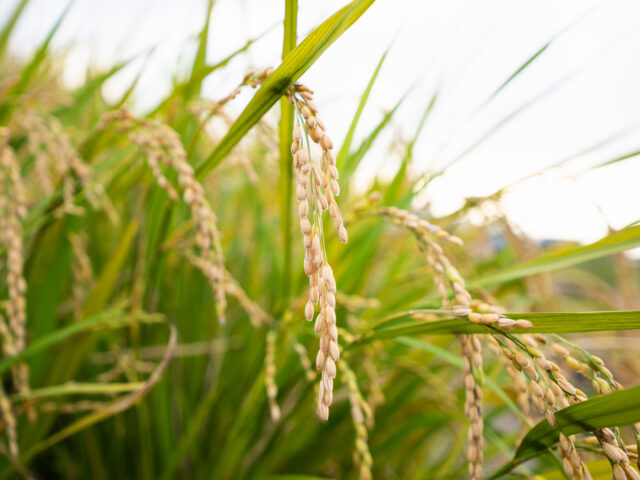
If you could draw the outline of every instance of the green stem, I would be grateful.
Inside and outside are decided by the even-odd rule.
[[[280,164],[279,189],[280,201],[281,231],[283,242],[282,296],[286,305],[291,290],[292,250],[292,236],[291,231],[292,213],[293,175],[290,147],[292,142],[292,134],[294,119],[293,107],[284,97],[280,99],[281,117],[279,125],[279,142]],[[297,39],[297,0],[285,0],[284,32],[282,57],[283,59],[295,48]]]

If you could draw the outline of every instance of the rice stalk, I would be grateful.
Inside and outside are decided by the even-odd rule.
[[[91,168],[87,165],[73,146],[70,138],[58,119],[53,116],[40,114],[34,110],[27,109],[18,111],[12,118],[12,127],[15,132],[23,134],[26,138],[25,145],[26,152],[34,157],[35,161],[34,166],[40,184],[45,194],[52,195],[57,187],[53,183],[57,178],[62,182],[63,194],[63,211],[68,214],[82,215],[82,211],[73,201],[75,186],[74,176],[79,181],[92,205],[97,206],[103,194],[100,187],[91,180]]]
[[[82,308],[95,282],[95,277],[89,256],[86,247],[86,235],[78,234],[70,234],[68,238],[72,248],[74,261],[72,267],[72,272],[74,281],[72,287],[73,312],[76,319],[80,320],[82,316]]]
[[[293,141],[291,149],[297,180],[296,196],[298,203],[298,209],[300,228],[303,235],[305,251],[304,270],[310,281],[309,299],[305,307],[305,316],[309,322],[313,319],[315,312],[314,304],[319,304],[320,311],[316,318],[314,330],[320,337],[320,347],[316,359],[316,368],[322,372],[318,402],[318,416],[327,421],[333,396],[333,384],[336,373],[336,364],[339,360],[338,335],[335,310],[336,302],[336,282],[326,256],[322,218],[322,213],[328,209],[338,232],[338,238],[343,243],[347,243],[347,234],[341,214],[335,198],[340,192],[332,141],[326,133],[324,125],[317,115],[318,109],[312,102],[313,92],[304,85],[296,84],[287,93],[286,97],[295,107],[297,119],[293,132]],[[318,166],[312,161],[310,140],[321,147],[322,153]]]
[[[368,437],[367,424],[371,425],[373,414],[372,409],[363,397],[358,386],[356,376],[343,358],[339,365],[348,391],[348,395],[351,408],[351,415],[354,428],[356,433],[354,459],[359,472],[359,478],[362,480],[369,480],[373,478],[371,470],[373,464],[373,460],[368,445]]]

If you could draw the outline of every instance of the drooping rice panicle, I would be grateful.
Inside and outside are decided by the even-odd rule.
[[[322,212],[328,210],[338,232],[338,238],[343,243],[347,243],[347,233],[335,197],[339,195],[338,173],[335,164],[332,141],[326,133],[324,125],[317,115],[317,109],[312,101],[313,92],[304,85],[296,84],[287,93],[288,100],[294,105],[297,115],[297,121],[294,128],[291,152],[293,157],[297,183],[296,194],[301,231],[303,235],[305,251],[304,270],[310,281],[309,299],[305,308],[305,317],[311,322],[315,313],[314,304],[319,304],[320,311],[316,318],[314,331],[320,338],[320,347],[316,360],[316,368],[322,372],[319,392],[318,407],[319,417],[324,420],[328,419],[333,393],[333,384],[336,373],[336,364],[340,358],[338,346],[338,333],[336,323],[335,305],[336,283],[324,249],[324,235],[322,225]],[[316,163],[311,155],[311,141],[320,146],[322,152],[320,160]]]
[[[26,296],[27,284],[23,274],[24,260],[24,251],[21,222],[27,212],[23,182],[20,173],[13,151],[8,144],[9,130],[1,127],[0,132],[0,202],[0,243],[6,252],[6,264],[8,297],[5,308],[10,334],[4,340],[5,353],[16,355],[26,347]],[[16,385],[20,393],[29,393],[29,372],[26,363],[19,363],[12,368]]]
[[[82,313],[82,307],[93,285],[95,279],[91,262],[86,249],[86,235],[76,234],[70,234],[68,238],[72,248],[74,261],[72,265],[73,283],[72,287],[73,305],[73,309],[76,319],[81,319]]]
[[[621,390],[625,387],[615,380],[611,371],[606,367],[604,362],[600,357],[591,354],[577,345],[559,336],[554,336],[558,343],[552,343],[552,348],[557,355],[563,358],[567,365],[573,370],[580,373],[590,381],[595,392],[600,395],[610,393],[615,390]],[[620,470],[626,472],[634,469],[629,466],[629,460],[624,458],[616,462],[615,459],[607,454],[607,448],[610,452],[614,450],[610,446],[604,447],[604,443],[610,443],[615,447],[619,447],[622,445],[620,441],[620,431],[613,426],[610,430],[612,431],[616,440],[615,442],[607,442],[607,435],[597,434],[599,440],[605,454],[613,462],[614,474],[616,478],[616,464],[618,469],[617,476],[620,478],[626,478],[620,476]],[[632,430],[637,444],[640,444],[640,430],[637,425],[633,425]],[[561,342],[573,349],[580,358],[573,357],[569,350],[559,342]],[[632,474],[624,473],[631,478]],[[626,447],[621,450],[625,453]]]
[[[266,336],[265,359],[265,386],[268,400],[271,419],[275,422],[279,421],[281,416],[281,410],[277,403],[278,390],[275,378],[276,374],[275,355],[277,335],[277,331],[273,328],[268,331]]]
[[[270,76],[273,71],[273,67],[267,67],[260,70],[250,70],[246,72],[241,83],[227,95],[221,99],[209,101],[197,101],[191,104],[188,109],[193,115],[204,115],[207,120],[221,112],[222,108],[237,97],[241,92],[243,87],[248,86],[254,89],[258,87]]]
[[[604,428],[596,431],[595,434],[598,439],[603,452],[609,460],[612,466],[613,476],[615,480],[640,480],[640,474],[630,465],[629,458],[626,452],[621,448],[621,444],[618,437],[611,428]]]
[[[484,444],[483,431],[482,392],[482,362],[481,345],[477,336],[471,335],[458,335],[463,359],[463,383],[465,390],[465,415],[469,418],[471,423],[468,432],[468,448],[467,452],[469,477],[473,479],[481,479],[483,475],[482,464]]]
[[[13,459],[17,459],[19,452],[17,438],[17,424],[13,409],[3,386],[0,383],[0,413],[7,435],[7,445],[9,454]],[[0,321],[4,322],[1,318]]]
[[[2,421],[7,434],[7,439],[8,451],[12,458],[17,458],[19,452],[18,450],[16,420],[15,414],[10,401],[2,384],[0,384],[0,413]],[[2,352],[5,357],[9,357],[15,355],[15,344],[13,340],[13,335],[3,316],[0,313],[0,335],[2,338]]]
[[[27,152],[35,158],[35,168],[40,183],[45,193],[52,194],[55,186],[52,180],[61,180],[63,189],[63,208],[66,213],[77,214],[82,213],[79,207],[73,204],[74,186],[74,175],[85,190],[88,200],[94,205],[98,205],[103,193],[101,188],[91,180],[91,168],[87,165],[73,145],[71,139],[58,119],[52,115],[44,115],[30,109],[20,110],[18,115],[13,117],[12,122],[21,133],[25,135],[25,147]]]
[[[371,469],[373,464],[373,460],[368,445],[368,440],[367,419],[373,418],[372,410],[363,397],[358,386],[355,374],[343,359],[340,363],[340,367],[348,392],[348,396],[351,408],[351,415],[354,428],[356,432],[354,457],[359,473],[360,480],[369,480],[373,478]],[[372,423],[370,419],[368,423]]]
[[[122,109],[103,116],[96,130],[94,121],[115,105],[135,105],[142,81],[112,102],[108,82],[126,62],[106,72],[87,72],[86,82],[71,93],[56,73],[59,63],[47,41],[30,60],[14,59],[11,18],[0,29],[0,123],[12,131],[0,152],[0,333],[4,373],[0,387],[0,456],[4,454],[3,476],[42,477],[58,472],[78,476],[156,472],[165,476],[248,477],[300,467],[300,472],[335,478],[483,478],[483,470],[504,472],[497,463],[510,460],[520,441],[541,418],[556,430],[568,416],[558,411],[587,400],[587,394],[607,395],[634,381],[640,368],[631,334],[610,333],[617,356],[611,365],[559,336],[525,333],[533,324],[508,311],[632,310],[592,316],[594,328],[605,329],[610,321],[638,317],[638,267],[624,250],[639,237],[634,225],[591,247],[570,247],[547,256],[545,244],[528,238],[507,215],[499,199],[509,186],[483,199],[466,199],[463,209],[436,221],[396,206],[381,207],[382,197],[396,205],[418,205],[429,199],[420,192],[437,177],[427,173],[416,184],[413,169],[420,163],[413,148],[427,113],[411,140],[405,140],[395,108],[356,146],[377,93],[369,95],[382,60],[360,102],[339,154],[335,152],[308,87],[292,83],[326,45],[371,2],[354,0],[303,40],[297,33],[295,2],[285,2],[283,62],[276,75],[237,118],[229,107],[244,89],[259,88],[273,70],[250,71],[229,94],[208,102],[199,97],[212,77],[225,77],[223,65],[235,63],[254,41],[214,65],[206,49],[208,28],[203,29],[192,71],[177,75],[173,87],[147,117],[137,118]],[[638,461],[639,423],[632,430],[614,425],[572,435],[556,432],[557,443],[548,449],[556,468],[570,480],[591,480],[588,466],[595,457],[609,462],[614,480],[640,480],[632,464]],[[289,218],[277,217],[289,203],[281,181],[291,181],[288,161],[292,161],[308,289],[289,273]],[[384,168],[369,187],[362,170],[387,138],[388,125],[395,125],[389,159],[402,165],[387,189]],[[462,319],[474,334],[454,334],[460,351],[446,351],[448,337],[408,338],[428,322],[441,322],[439,328],[458,328]],[[142,376],[160,377],[153,359],[179,358],[141,408],[122,417],[118,405],[130,406],[152,387]],[[373,215],[410,232],[425,258],[419,263],[411,256],[412,240],[361,218]],[[257,118],[268,102],[277,105],[284,90],[294,113],[278,126],[273,110]],[[102,451],[124,446],[144,446],[123,469]],[[525,464],[506,475],[544,476],[553,463],[543,459]],[[348,174],[350,210],[340,213],[337,162]],[[6,366],[27,348],[31,392],[21,392],[21,363]],[[303,414],[311,388],[316,388],[318,417],[333,420],[320,425]],[[538,257],[558,272],[509,268]],[[216,164],[215,183],[200,183],[191,166],[207,169]],[[160,340],[165,324],[185,342],[173,349]],[[219,321],[230,318],[228,329],[207,324],[212,294]],[[346,224],[354,241],[337,263],[330,248],[347,241]],[[44,426],[26,424],[24,413],[47,412]],[[464,393],[464,423],[448,412]],[[292,133],[292,159],[281,157],[281,142]],[[497,395],[482,395],[486,367]],[[194,274],[205,277],[210,290],[188,284]],[[567,268],[593,254],[616,256]],[[156,311],[150,325],[136,317],[149,307]],[[616,402],[600,406],[617,424]],[[15,312],[24,309],[26,292],[29,318],[20,323]],[[302,311],[314,325],[315,337],[299,319]],[[505,442],[484,448],[497,432]],[[94,208],[94,199],[110,202],[108,208]],[[122,401],[95,401],[123,393]],[[581,407],[597,414],[598,401]],[[227,177],[228,166],[245,170]],[[94,426],[105,414],[115,419]],[[516,402],[505,402],[500,387]],[[14,156],[8,169],[3,154]],[[15,213],[28,204],[28,215]],[[466,276],[482,281],[465,284]],[[90,427],[78,437],[77,427]]]
[[[547,359],[537,347],[539,342],[546,343],[545,336],[522,335],[521,340],[517,342],[514,337],[503,337],[497,333],[488,336],[494,347],[494,352],[500,354],[503,362],[508,361],[520,371],[524,381],[515,381],[520,404],[526,405],[530,401],[547,419],[551,425],[556,425],[554,410],[587,400],[585,393],[574,387],[555,364]],[[453,296],[456,303],[452,308],[453,313],[474,323],[497,327],[505,331],[517,328],[532,328],[529,320],[514,320],[505,316],[501,308],[473,299],[467,291],[462,278],[446,256],[442,248],[436,241],[436,237],[458,245],[458,238],[445,232],[412,214],[396,209],[380,209],[381,215],[396,224],[409,229],[416,235],[434,273],[434,282],[446,308],[449,304],[448,285],[453,289]],[[573,478],[590,478],[590,474],[570,437],[564,437],[558,450],[563,460],[565,472]],[[473,463],[477,454],[475,448],[481,442],[473,436],[473,426],[469,435],[470,445],[468,456],[470,460],[469,473],[472,478],[480,478]],[[465,374],[465,389],[467,393],[466,413],[471,410],[474,400],[474,378]],[[469,359],[473,355],[465,336],[460,335],[466,373],[467,367],[473,364]],[[601,373],[605,378],[595,379],[594,388],[603,393],[608,390],[605,385],[608,372],[605,368]],[[628,470],[628,462],[623,458],[613,470],[619,472]],[[585,370],[586,365],[580,366],[573,359],[573,369]],[[517,373],[510,368],[512,378],[518,379]],[[610,378],[610,388],[619,388]],[[473,425],[475,413],[469,415]]]
[[[177,181],[182,190],[181,198],[189,207],[195,226],[195,242],[204,265],[203,271],[211,283],[216,301],[217,318],[222,325],[226,322],[226,299],[224,281],[224,256],[216,216],[205,197],[203,185],[197,180],[193,169],[187,160],[186,153],[176,132],[166,125],[133,116],[126,110],[120,110],[104,116],[99,123],[99,129],[105,129],[114,124],[122,131],[128,132],[130,140],[140,147],[159,187],[166,191],[168,196],[175,202],[179,197],[176,187],[171,183],[162,171],[161,166],[168,167],[177,174]]]
[[[456,315],[467,317],[472,314],[471,306],[472,298],[465,286],[464,281],[456,269],[445,255],[437,240],[442,240],[459,245],[462,241],[444,230],[408,212],[392,207],[379,209],[379,215],[390,222],[408,229],[417,236],[421,250],[426,251],[427,261],[433,272],[434,282],[442,299],[443,309],[450,306],[447,284],[452,286],[456,304],[453,310]],[[470,421],[467,452],[469,478],[476,480],[481,479],[483,474],[482,462],[484,445],[482,403],[482,380],[484,375],[482,368],[482,351],[479,337],[472,335],[457,335],[460,344],[463,361],[463,383],[465,391],[465,413]]]

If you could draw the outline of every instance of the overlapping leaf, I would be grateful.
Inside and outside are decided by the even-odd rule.
[[[558,442],[559,430],[566,435],[592,431],[599,428],[630,425],[640,420],[640,385],[636,387],[596,397],[586,401],[563,409],[555,413],[557,428],[552,427],[546,420],[540,422],[528,432],[520,444],[513,459],[497,471],[491,478],[497,478],[505,474],[519,464],[534,457],[556,443]]]
[[[291,85],[314,63],[324,51],[348,29],[368,8],[375,0],[354,0],[335,13],[310,34],[286,57],[282,63],[265,82],[248,105],[232,125],[226,135],[211,154],[197,169],[197,173],[200,178],[204,176],[222,160],[241,139],[252,126],[256,124],[269,108],[277,102]]]

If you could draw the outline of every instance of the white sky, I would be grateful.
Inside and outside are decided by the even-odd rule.
[[[341,142],[362,92],[383,52],[393,44],[357,132],[356,145],[411,86],[417,85],[397,115],[392,129],[378,140],[377,147],[367,157],[357,182],[364,184],[375,175],[390,175],[398,161],[385,146],[401,132],[408,139],[435,89],[439,89],[439,99],[414,152],[415,166],[420,171],[446,165],[512,112],[538,98],[433,182],[425,197],[435,215],[446,214],[459,206],[464,196],[484,195],[585,149],[619,132],[627,132],[614,142],[547,173],[516,185],[505,197],[504,206],[510,218],[533,237],[594,241],[606,233],[607,223],[618,229],[640,218],[640,158],[585,173],[586,167],[640,147],[640,2],[633,0],[536,0],[379,0],[316,62],[301,80],[314,89],[321,116],[336,144]],[[169,90],[173,76],[189,67],[195,48],[195,38],[204,20],[206,0],[77,0],[53,42],[53,49],[67,53],[65,80],[70,86],[81,84],[87,64],[104,69],[116,61],[138,55],[156,47],[146,64],[136,98],[137,108],[144,112]],[[209,62],[219,60],[283,19],[283,0],[218,0],[214,6]],[[232,90],[247,69],[280,63],[282,27],[277,26],[251,49],[205,82],[205,96],[217,99]],[[32,0],[16,29],[10,47],[20,55],[29,55],[40,42],[68,1],[64,0]],[[343,0],[299,0],[299,32],[306,33],[347,2]],[[553,43],[541,57],[490,103],[484,101],[518,66],[553,37]],[[105,95],[115,98],[125,90],[143,65],[141,56],[105,86]],[[18,0],[0,1],[0,22],[4,22]],[[238,99],[234,109],[239,113],[250,97],[247,93]]]

